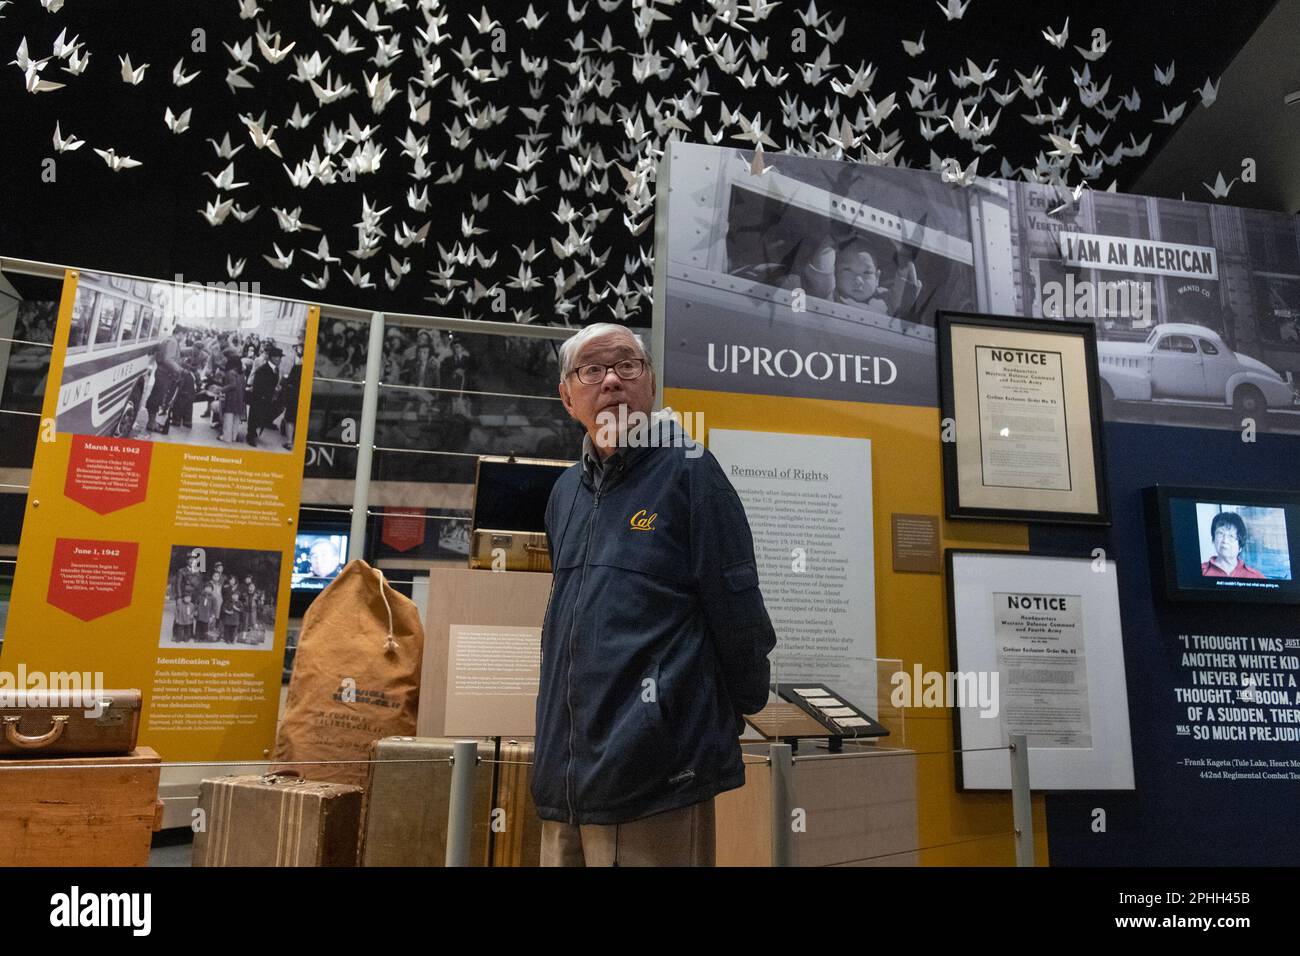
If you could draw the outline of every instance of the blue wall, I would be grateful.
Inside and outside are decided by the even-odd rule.
[[[1154,589],[1142,490],[1156,483],[1300,491],[1300,437],[1264,435],[1247,444],[1236,431],[1105,423],[1107,464],[1114,522],[1108,530],[1031,526],[1031,549],[1085,554],[1100,546],[1117,561],[1136,786],[1135,793],[1050,794],[1046,800],[1052,865],[1294,865],[1300,858],[1300,780],[1205,780],[1198,769],[1178,765],[1184,757],[1300,759],[1300,743],[1201,741],[1175,736],[1175,724],[1185,722],[1185,705],[1177,703],[1172,688],[1189,683],[1180,664],[1179,633],[1300,638],[1300,607],[1169,603]],[[1092,832],[1092,812],[1097,806],[1107,811],[1107,832]]]

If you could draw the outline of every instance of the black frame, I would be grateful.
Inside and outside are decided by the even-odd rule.
[[[954,554],[997,554],[1002,552],[996,549],[945,548],[944,553],[944,579],[948,645],[948,669],[953,672],[959,671],[956,623],[954,568]],[[959,709],[955,706],[949,708],[953,738],[955,780],[957,792],[1002,792],[1006,791],[979,790],[965,787],[962,753],[961,724]],[[1008,549],[1010,553],[1020,555],[1026,553]]]
[[[941,422],[955,418],[950,330],[953,325],[980,326],[993,330],[1007,330],[1075,336],[1083,339],[1093,448],[1094,476],[1099,511],[1091,514],[1007,508],[962,507],[958,500],[956,440],[941,442],[942,447],[945,512],[947,518],[1035,522],[1100,526],[1108,526],[1112,524],[1109,492],[1106,479],[1095,325],[1090,322],[1037,319],[940,309],[936,314],[936,341]]]
[[[944,553],[944,579],[948,645],[948,666],[951,671],[961,671],[958,651],[955,600],[954,555],[1002,556],[1092,561],[1093,555],[1061,550],[1040,549],[1022,550],[1008,548],[945,548]],[[955,705],[949,709],[952,726],[956,790],[965,793],[1009,793],[1008,789],[996,789],[969,787],[965,786],[960,709]],[[1033,787],[1033,793],[1071,793],[1090,792],[1085,790]],[[1103,793],[1127,793],[1133,791],[1123,790],[1102,790]],[[1132,713],[1130,709],[1130,739],[1132,735]],[[1115,562],[1117,574],[1119,562]]]
[[[1180,486],[1157,484],[1143,490],[1153,571],[1151,578],[1159,595],[1171,602],[1233,604],[1300,605],[1300,583],[1296,558],[1300,550],[1300,528],[1288,528],[1288,541],[1291,551],[1293,576],[1289,586],[1275,591],[1249,588],[1187,589],[1178,583],[1173,525],[1170,520],[1170,499],[1177,498],[1208,502],[1277,507],[1300,512],[1300,492],[1262,489],[1234,489],[1206,486]]]
[[[312,589],[294,588],[292,584],[292,570],[297,548],[297,534],[306,534],[345,535],[349,537],[350,546],[351,531],[350,524],[345,522],[320,518],[300,520],[299,525],[295,530],[294,548],[289,554],[290,573],[291,577],[289,595],[290,619],[303,617],[314,600],[324,589]],[[368,522],[367,538],[371,528],[378,529],[381,522]],[[340,574],[349,561],[345,553],[340,569]],[[368,558],[372,553],[367,549]],[[302,511],[298,513],[301,519]]]
[[[821,688],[825,691],[825,696],[839,699],[844,697],[821,682],[782,682],[771,685],[781,700],[794,704],[827,729],[827,735],[832,738],[832,751],[839,750],[838,745],[834,743],[834,738],[854,740],[889,736],[892,732],[878,720],[855,705],[847,702],[843,705],[854,711],[856,716],[868,721],[868,727],[864,730],[843,729],[831,718],[821,713],[818,708],[809,705],[804,697],[794,691],[795,683],[805,687],[814,686]]]

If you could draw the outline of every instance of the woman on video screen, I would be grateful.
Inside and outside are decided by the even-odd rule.
[[[1247,541],[1247,530],[1244,522],[1239,515],[1229,512],[1221,512],[1215,516],[1211,523],[1210,536],[1216,552],[1202,564],[1202,576],[1259,579],[1266,578],[1261,572],[1247,565],[1240,555]]]

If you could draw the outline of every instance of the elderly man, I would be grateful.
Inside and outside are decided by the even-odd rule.
[[[648,429],[636,429],[637,420],[651,413],[656,380],[641,339],[621,326],[597,323],[567,340],[561,350],[559,392],[566,409],[586,430],[580,462],[564,472],[553,488],[545,515],[555,579],[543,627],[532,793],[542,824],[542,865],[713,865],[714,856],[714,797],[745,782],[739,739],[745,714],[759,711],[767,702],[773,631],[759,588],[751,533],[740,499],[715,458],[678,433],[679,424],[662,417]]]
[[[312,544],[309,553],[309,565],[310,575],[305,578],[303,583],[314,585],[327,586],[337,574],[341,561],[339,550],[331,539],[327,537],[321,537]]]

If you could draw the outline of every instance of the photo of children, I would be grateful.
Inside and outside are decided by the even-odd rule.
[[[914,318],[923,287],[913,257],[895,250],[891,254],[886,244],[852,229],[839,228],[835,237],[798,236],[775,244],[780,248],[790,250],[775,261],[752,263],[739,262],[733,267],[732,274],[789,290],[802,290],[806,296],[860,308],[892,318]],[[892,261],[888,272],[884,267],[885,261]]]
[[[901,315],[914,306],[922,290],[913,261],[907,259],[895,272],[892,281],[885,282],[869,241],[853,236],[837,244],[827,239],[820,242],[804,264],[798,275],[787,277],[782,283],[783,288],[801,288],[809,295],[848,305],[854,305],[891,316]]]
[[[216,644],[244,650],[272,650],[281,560],[280,552],[178,545],[172,548],[159,640],[160,648],[190,647],[196,644]]]
[[[691,202],[668,202],[666,260],[671,264],[657,308],[663,310],[665,361],[675,387],[910,405],[933,404],[935,391],[936,309],[980,311],[983,281],[972,228],[984,205],[1004,209],[1006,198],[948,187],[937,174],[787,155],[760,176],[751,171],[752,153],[680,144],[673,153],[673,195],[691,194]],[[870,373],[857,371],[855,355],[871,366]],[[834,372],[821,375],[822,361],[834,361]]]

